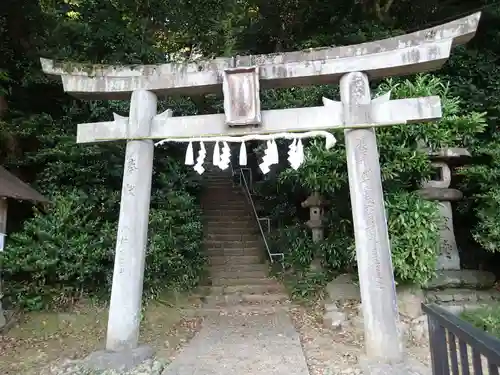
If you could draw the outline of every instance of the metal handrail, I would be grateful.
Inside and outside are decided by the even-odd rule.
[[[251,188],[253,184],[253,179],[252,170],[249,168],[241,168],[235,169],[231,160],[230,161],[231,175],[234,183],[234,177],[238,172],[239,176],[239,183],[242,188],[246,194],[248,200],[252,207],[253,212],[265,245],[271,263],[274,263],[274,258],[279,256],[282,267],[284,267],[284,253],[271,253],[261,222],[266,220],[267,226],[267,233],[269,234],[271,230],[271,222],[270,218],[266,217],[259,217],[251,194]],[[250,187],[249,185],[243,171],[248,171],[250,180]]]
[[[259,217],[251,194],[250,188],[244,173],[243,174],[243,170],[248,170],[250,173],[250,179],[252,179],[251,169],[246,168],[240,168],[239,170],[240,184],[246,194],[248,200],[252,207],[253,212],[263,239],[271,263],[274,263],[274,258],[278,256],[283,267],[284,259],[284,253],[272,253],[269,247],[264,230],[261,223],[263,221],[267,221],[267,231],[269,234],[271,229],[270,220],[268,217]]]
[[[422,304],[422,311],[427,314],[432,367],[433,369],[433,375],[443,375],[458,374],[459,364],[462,366],[463,374],[469,374],[469,362],[472,362],[475,374],[483,374],[481,356],[487,359],[489,374],[498,374],[500,365],[500,340],[497,338],[473,326],[469,323],[455,316],[439,306],[432,304],[430,305]],[[468,345],[472,350],[472,361],[470,361],[469,355],[470,351],[466,350]]]

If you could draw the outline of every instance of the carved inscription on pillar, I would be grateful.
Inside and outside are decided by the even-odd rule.
[[[355,161],[359,168],[362,169],[361,177],[360,181],[361,189],[364,199],[364,222],[365,226],[363,229],[366,236],[366,243],[369,247],[368,251],[371,253],[372,264],[374,267],[376,275],[375,279],[370,281],[375,283],[377,289],[382,290],[383,288],[382,278],[383,278],[380,264],[378,261],[378,252],[379,240],[376,233],[375,210],[375,202],[373,192],[370,187],[370,182],[372,171],[369,165],[366,161],[368,157],[372,157],[368,153],[368,147],[365,140],[365,137],[361,134],[357,141],[355,149]]]
[[[119,231],[117,235],[117,241],[118,245],[116,250],[117,254],[116,255],[116,259],[118,266],[118,272],[122,275],[125,271],[125,265],[126,261],[124,252],[123,248],[127,245],[129,241],[128,237],[128,233],[130,229],[127,227]]]
[[[437,263],[438,269],[455,270],[460,269],[460,259],[453,228],[453,224],[451,202],[443,201],[445,202],[438,202],[441,219],[439,248],[440,246],[440,252]]]
[[[126,184],[125,187],[125,192],[129,195],[134,196],[135,194],[135,185],[133,184]]]
[[[136,156],[131,156],[127,159],[126,166],[126,170],[128,173],[132,173],[138,170],[137,163],[135,157]]]
[[[240,68],[228,69],[224,71],[223,76],[224,109],[226,118],[226,124],[230,126],[236,126],[261,125],[261,117],[259,83],[259,76],[258,67],[249,67],[247,68]]]

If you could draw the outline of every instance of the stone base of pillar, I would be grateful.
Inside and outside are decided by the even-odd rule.
[[[145,361],[153,357],[154,351],[152,347],[145,345],[132,349],[128,349],[117,351],[102,350],[91,353],[83,360],[79,361],[78,365],[91,371],[105,371],[110,370],[124,372],[130,371],[138,366]]]
[[[1,298],[0,296],[0,329],[4,327],[6,325],[7,321],[4,310],[3,311]],[[1,288],[0,290],[1,292]]]
[[[376,361],[362,357],[360,360],[360,367],[364,375],[431,375],[432,373],[431,368],[426,366],[415,360],[410,360],[410,359],[395,363],[391,362]]]
[[[310,265],[310,271],[314,272],[318,272],[318,273],[323,271],[323,268],[321,263],[321,259],[315,257],[312,261]]]

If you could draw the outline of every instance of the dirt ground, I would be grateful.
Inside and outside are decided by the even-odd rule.
[[[20,317],[16,324],[0,337],[0,375],[17,375],[22,374],[31,375],[38,374],[40,369],[61,358],[81,358],[92,351],[103,348],[107,322],[107,307],[86,301],[66,312],[45,312],[27,313]],[[141,326],[141,341],[153,346],[159,359],[168,359],[175,354],[177,348],[185,343],[196,333],[201,323],[201,319],[193,314],[200,300],[195,296],[191,297],[183,296],[159,301],[153,301],[144,305],[143,320]]]
[[[0,337],[0,374],[17,375],[21,374],[32,375],[39,374],[40,369],[61,359],[72,359],[81,358],[95,350],[103,348],[107,321],[107,307],[87,302],[76,306],[70,312],[43,312],[26,314],[4,335]],[[300,335],[304,353],[311,375],[360,375],[359,360],[363,354],[363,336],[359,331],[350,329],[339,331],[325,328],[322,323],[322,312],[319,302],[306,307],[297,305],[290,306],[290,314]],[[143,315],[141,341],[154,347],[158,360],[171,360],[181,347],[191,339],[201,326],[199,294],[153,301],[146,304]],[[427,343],[407,345],[407,352],[410,357],[424,365],[429,365],[429,349]]]
[[[362,374],[359,362],[364,354],[364,340],[362,332],[351,327],[340,330],[327,329],[323,325],[321,301],[307,307],[298,306],[290,310],[295,326],[299,333],[303,350],[308,366],[311,375],[358,375]],[[419,367],[423,366],[427,370],[430,364],[430,353],[428,343],[424,342],[419,343],[411,342],[406,342],[406,352],[409,362]]]

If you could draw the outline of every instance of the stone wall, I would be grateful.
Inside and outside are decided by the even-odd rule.
[[[427,289],[411,286],[404,286],[396,288],[400,318],[400,333],[408,340],[419,342],[428,340],[427,316],[422,312],[421,303],[437,303],[452,313],[457,314],[466,309],[473,309],[497,302],[500,303],[500,292],[492,287],[495,281],[495,276],[483,272],[467,270],[456,271],[440,273],[428,284]],[[361,301],[359,287],[353,275],[345,274],[339,276],[326,286],[325,311],[322,321],[326,327],[338,330],[350,328],[363,333],[363,318],[361,310]]]
[[[352,275],[345,274],[338,277],[327,285],[326,289],[325,310],[323,321],[325,327],[338,330],[350,328],[355,330],[359,333],[363,333],[363,319],[359,287]],[[407,340],[420,341],[426,341],[428,337],[427,330],[427,317],[422,313],[421,305],[425,300],[424,294],[421,288],[407,287],[397,287],[398,306],[400,317],[400,334],[404,336]]]
[[[424,300],[428,303],[435,303],[445,305],[449,304],[476,303],[489,303],[497,301],[500,301],[500,292],[494,289],[486,290],[477,290],[459,289],[452,288],[448,289],[426,291]]]

